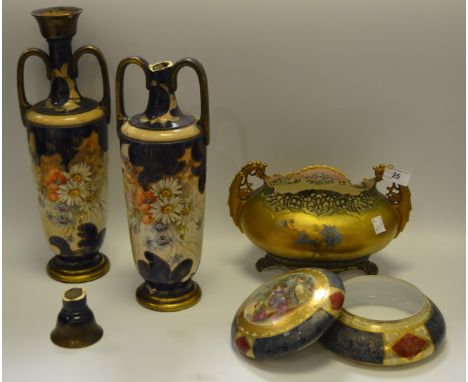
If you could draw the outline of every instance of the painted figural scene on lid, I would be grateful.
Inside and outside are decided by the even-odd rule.
[[[261,286],[248,297],[238,310],[232,324],[232,340],[234,348],[247,357],[258,359],[268,359],[277,358],[299,350],[317,340],[336,318],[339,313],[344,300],[344,290],[340,278],[329,271],[310,268],[291,271],[277,277]]]
[[[297,274],[284,276],[271,282],[271,285],[266,286],[260,290],[250,298],[246,304],[244,316],[245,315],[246,320],[260,325],[272,323],[304,305],[312,296],[314,287],[314,280],[312,276],[307,274]]]

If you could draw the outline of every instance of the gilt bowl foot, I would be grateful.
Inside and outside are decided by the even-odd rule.
[[[285,267],[289,269],[312,267],[316,267],[326,269],[336,273],[349,270],[360,270],[369,275],[374,275],[378,274],[378,268],[376,264],[370,261],[367,257],[346,261],[319,261],[309,260],[289,259],[268,253],[256,262],[256,267],[259,272],[271,267]]]

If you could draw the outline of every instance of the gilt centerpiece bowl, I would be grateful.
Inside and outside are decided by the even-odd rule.
[[[377,185],[382,179],[386,166],[382,164],[374,167],[375,176],[371,179],[365,179],[359,184],[353,184],[340,170],[324,165],[314,165],[283,175],[266,176],[265,172],[266,164],[261,161],[247,163],[236,175],[229,189],[229,206],[231,216],[236,226],[256,245],[266,251],[267,255],[259,260],[256,265],[259,271],[272,266],[285,266],[291,268],[315,266],[336,271],[351,269],[360,269],[369,274],[378,274],[378,267],[368,260],[369,256],[387,246],[404,228],[409,219],[411,208],[411,195],[408,187],[393,183],[384,195],[377,189]],[[249,176],[255,176],[263,180],[263,185],[254,190],[249,180]]]

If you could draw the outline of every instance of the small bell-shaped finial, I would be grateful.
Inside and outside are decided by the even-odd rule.
[[[99,341],[103,334],[103,330],[96,322],[93,313],[87,304],[86,295],[86,290],[83,288],[71,288],[65,292],[62,299],[63,303],[62,309],[59,313],[56,326],[50,335],[52,342],[61,347],[70,348],[79,348],[91,345]]]

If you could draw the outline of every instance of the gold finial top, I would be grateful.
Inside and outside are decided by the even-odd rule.
[[[73,7],[51,7],[49,8],[44,8],[35,10],[31,14],[35,17],[39,24],[41,33],[45,39],[60,39],[71,38],[76,34],[77,24],[77,19],[83,10],[81,8]]]

